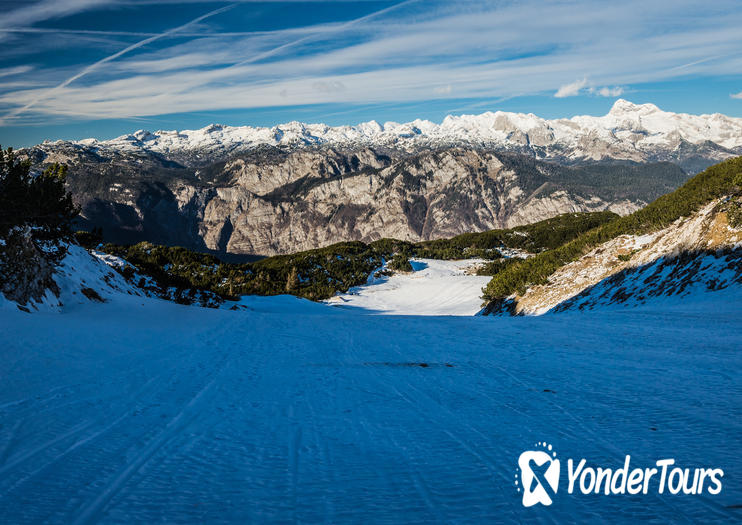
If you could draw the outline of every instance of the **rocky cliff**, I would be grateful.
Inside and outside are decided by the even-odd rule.
[[[578,166],[566,166],[540,161],[528,156],[471,147],[422,148],[413,152],[378,148],[341,149],[326,147],[287,149],[266,146],[206,165],[186,166],[154,152],[102,154],[87,146],[58,144],[54,149],[35,148],[29,153],[38,166],[53,161],[70,165],[69,187],[82,209],[82,227],[101,226],[107,240],[126,243],[144,240],[221,253],[270,255],[314,248],[344,240],[370,241],[385,237],[416,241],[535,222],[564,212],[610,210],[624,215],[680,185],[687,177],[681,169],[669,163],[595,163]]]

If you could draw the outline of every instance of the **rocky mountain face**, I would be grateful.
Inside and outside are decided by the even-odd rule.
[[[527,156],[473,148],[422,149],[413,153],[398,150],[365,148],[346,150],[324,147],[292,150],[264,147],[205,166],[187,167],[154,153],[121,153],[105,159],[88,148],[58,146],[51,154],[38,149],[31,152],[38,165],[55,160],[70,165],[69,188],[82,207],[82,227],[102,226],[106,240],[125,243],[143,240],[221,253],[273,255],[318,247],[344,240],[372,241],[384,237],[415,241],[454,236],[460,233],[507,227],[538,221],[564,212],[610,210],[624,215],[681,184],[688,176],[677,166],[667,163],[636,164],[604,163],[570,167],[539,161]]]
[[[742,152],[742,120],[718,115],[691,116],[664,112],[650,104],[635,105],[620,99],[607,116],[546,120],[530,115],[497,112],[473,116],[447,117],[440,125],[425,121],[334,127],[316,124],[291,123],[270,128],[211,126],[197,131],[141,132],[108,141],[48,142],[24,151],[39,166],[58,161],[70,166],[69,186],[82,210],[82,227],[102,226],[106,240],[128,243],[143,240],[221,253],[271,255],[313,248],[344,240],[371,241],[385,236],[416,241],[535,222],[564,212],[610,210],[624,215],[680,185],[691,174],[717,161]]]

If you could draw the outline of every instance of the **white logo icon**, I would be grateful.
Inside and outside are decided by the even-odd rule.
[[[523,493],[522,503],[526,507],[530,507],[540,503],[545,506],[551,505],[558,488],[560,473],[560,462],[556,457],[556,452],[552,451],[552,445],[540,441],[536,446],[543,450],[531,450],[523,452],[518,459],[518,471],[515,476],[515,484],[518,491]]]

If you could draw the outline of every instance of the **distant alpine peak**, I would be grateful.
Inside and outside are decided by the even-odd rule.
[[[440,124],[420,119],[405,123],[369,121],[352,126],[331,126],[293,121],[271,127],[233,126],[214,124],[195,130],[149,132],[144,130],[105,141],[89,139],[75,143],[102,152],[109,150],[121,153],[144,150],[175,157],[196,155],[203,160],[248,151],[262,145],[296,148],[316,146],[357,147],[389,147],[406,149],[428,146],[483,146],[504,150],[530,151],[540,158],[574,161],[610,158],[641,161],[668,157],[674,151],[705,147],[703,156],[719,160],[742,153],[742,119],[720,115],[694,115],[661,111],[655,104],[636,104],[619,98],[605,116],[577,116],[570,118],[547,120],[530,113],[488,112],[476,115],[448,115]]]
[[[653,113],[662,111],[655,105],[650,103],[640,104],[635,104],[624,99],[617,99],[609,112],[609,115],[637,115]]]

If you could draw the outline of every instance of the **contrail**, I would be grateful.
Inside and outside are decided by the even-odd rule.
[[[333,27],[322,33],[312,33],[308,35],[281,45],[249,58],[230,65],[221,69],[220,72],[222,72],[272,56],[286,49],[313,39],[326,33],[339,32],[347,29],[357,24],[374,18],[412,3],[418,2],[420,0],[405,0],[399,3],[368,14]]]
[[[161,38],[165,37],[161,33],[145,32],[119,31],[74,29],[46,28],[22,27],[20,28],[0,28],[0,34],[52,34],[71,35],[116,36],[147,37],[157,36]],[[250,36],[273,35],[277,33],[305,33],[313,31],[302,28],[288,28],[279,30],[247,31],[221,32],[178,32],[177,37],[205,37],[209,38],[216,37],[237,37]],[[320,30],[316,30],[312,32],[317,32]]]
[[[698,60],[692,62],[677,66],[667,69],[666,72],[668,72],[687,68],[696,65],[714,60],[728,56],[728,54],[724,54],[722,55],[718,55]]]
[[[24,106],[10,112],[0,119],[0,124],[9,118],[16,117],[70,84],[102,65],[116,59],[129,52],[159,39],[167,37],[203,20],[233,8],[240,4],[233,3],[225,7],[207,13],[182,25],[138,42],[85,68],[60,84],[50,89]],[[314,33],[282,45],[226,67],[222,71],[234,68],[263,59],[276,54],[286,49],[318,37]],[[329,32],[337,32],[345,30],[357,24],[387,13],[420,0],[406,0],[397,4],[346,22],[328,31]]]
[[[160,33],[152,33],[121,31],[88,30],[74,29],[41,28],[27,27],[22,27],[20,28],[0,28],[0,34],[27,34],[59,34],[82,35],[118,36],[128,36],[149,37],[156,36]]]
[[[244,60],[231,65],[224,69],[226,70],[248,64],[276,54],[286,49],[307,41],[317,37],[317,34],[312,34],[287,43]],[[344,30],[357,24],[387,13],[401,7],[419,1],[417,0],[405,0],[405,1],[346,22],[328,31],[329,32],[339,32]]]
[[[180,26],[137,42],[114,54],[104,58],[86,67],[76,74],[54,87],[50,89],[43,94],[22,107],[8,113],[2,120],[18,116],[57,91],[64,88],[73,82],[84,76],[100,66],[116,59],[127,53],[160,39],[187,28],[206,19],[231,9],[239,4],[232,4],[227,6],[211,11],[188,22]]]

